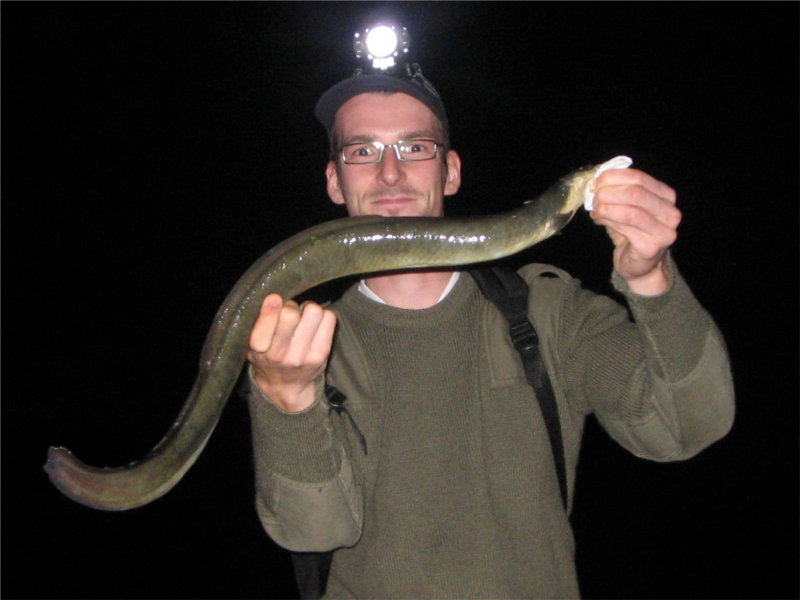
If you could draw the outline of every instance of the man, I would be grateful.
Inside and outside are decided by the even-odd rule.
[[[274,294],[267,297],[250,339],[251,408],[256,464],[258,513],[266,530],[278,544],[297,552],[335,551],[326,597],[443,597],[546,598],[578,596],[572,535],[560,498],[553,459],[540,412],[499,312],[484,298],[466,272],[428,271],[371,276],[352,288],[328,310],[310,302],[301,307]],[[585,416],[593,412],[613,438],[637,455],[659,461],[687,459],[727,433],[733,419],[733,394],[726,352],[719,332],[689,291],[668,255],[680,217],[672,189],[641,171],[609,170],[596,179],[593,221],[606,228],[614,244],[614,283],[626,296],[636,323],[631,323],[623,306],[584,290],[566,272],[544,265],[530,265],[521,270],[531,289],[530,312],[557,398],[571,494]],[[359,75],[339,83],[321,97],[316,114],[329,131],[332,151],[326,170],[328,196],[352,215],[442,216],[444,197],[459,190],[461,162],[450,148],[445,109],[431,84],[419,74],[410,79]],[[328,385],[345,395],[346,413],[331,410]]]

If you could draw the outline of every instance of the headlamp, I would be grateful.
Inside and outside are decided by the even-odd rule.
[[[395,58],[408,52],[408,33],[406,28],[390,24],[379,24],[354,34],[354,48],[357,59],[366,58],[371,61],[372,68],[383,71],[395,66]]]
[[[351,76],[335,84],[322,95],[315,106],[315,115],[332,136],[336,114],[340,107],[351,98],[359,94],[377,92],[404,93],[420,101],[430,109],[441,123],[445,141],[449,143],[449,130],[446,112],[441,98],[433,85],[423,74],[419,64],[405,60],[401,68],[397,68],[396,57],[409,54],[408,44],[409,34],[405,27],[393,24],[388,18],[379,18],[374,24],[354,34],[354,46],[356,58],[369,60],[369,68],[357,67]]]

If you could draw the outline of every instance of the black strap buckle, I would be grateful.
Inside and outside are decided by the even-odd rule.
[[[366,439],[359,428],[354,419],[346,407],[345,404],[347,398],[340,390],[329,384],[325,384],[325,393],[327,401],[331,409],[341,416],[346,415],[352,425],[357,438],[365,455],[367,454],[367,444]]]
[[[510,326],[510,334],[512,342],[516,350],[521,353],[525,353],[530,351],[538,346],[538,337],[530,321],[525,318],[515,323]]]
[[[326,399],[331,407],[339,414],[346,410],[344,404],[346,400],[346,396],[340,391],[332,385],[326,384],[325,387],[325,391]]]

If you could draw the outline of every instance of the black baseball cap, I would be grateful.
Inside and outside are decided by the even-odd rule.
[[[357,69],[352,76],[336,84],[327,90],[319,99],[315,108],[315,115],[330,135],[333,126],[336,113],[343,104],[351,98],[362,93],[375,92],[398,92],[408,94],[425,104],[440,121],[443,127],[445,139],[449,139],[449,128],[445,108],[440,96],[430,81],[423,76],[418,64],[414,63],[406,66],[405,72],[398,76],[385,73],[364,74],[361,69]]]

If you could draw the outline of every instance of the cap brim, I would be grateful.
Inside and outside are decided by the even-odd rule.
[[[419,84],[411,81],[383,74],[353,76],[338,83],[326,91],[317,102],[315,109],[315,116],[329,132],[333,125],[336,114],[340,107],[351,98],[362,93],[375,92],[398,92],[408,94],[425,104],[439,118],[446,132],[448,128],[446,114],[441,99]]]

